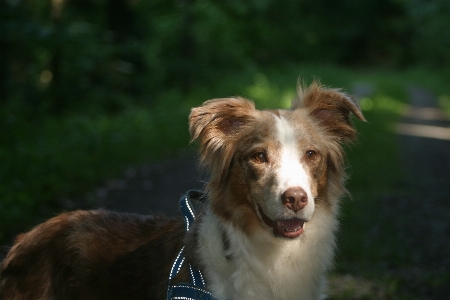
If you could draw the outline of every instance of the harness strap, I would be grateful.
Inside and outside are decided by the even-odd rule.
[[[202,288],[205,287],[205,282],[200,270],[190,264],[189,265],[189,272],[191,280],[194,286]],[[171,269],[169,276],[169,282],[178,274],[185,260],[184,251],[184,245],[178,254]]]
[[[179,252],[173,264],[169,275],[169,279],[167,296],[167,300],[220,300],[220,299],[212,295],[209,291],[205,290],[205,281],[199,269],[190,264],[188,265],[191,283],[182,283],[174,285],[170,285],[172,280],[179,272],[185,262],[184,245]],[[189,231],[196,218],[195,211],[190,199],[201,200],[203,193],[196,191],[189,191],[184,197],[180,199],[180,207],[183,215],[185,231]]]
[[[172,266],[169,276],[169,283],[179,272],[183,264],[185,259],[184,254],[184,245],[179,252]]]
[[[191,285],[185,284],[187,285],[181,284],[169,287],[169,293],[171,294],[171,298],[169,299],[178,300],[220,300],[220,299],[216,297],[209,292],[203,289],[198,288]]]
[[[192,193],[190,190],[184,197],[180,199],[180,206],[182,214],[184,218],[185,233],[186,231],[187,233],[190,229],[191,223],[192,225],[196,218],[194,210],[189,198],[189,197]]]
[[[189,271],[191,279],[191,282],[196,286],[204,288],[205,286],[205,282],[201,273],[199,269],[194,267],[190,264],[189,265]]]

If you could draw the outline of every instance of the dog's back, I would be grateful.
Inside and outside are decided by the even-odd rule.
[[[181,220],[141,216],[130,214],[120,214],[100,210],[96,211],[76,211],[60,215],[36,227],[29,232],[18,236],[14,245],[2,264],[0,276],[0,299],[118,299],[164,299],[167,283],[167,276],[155,277],[155,274],[168,274],[173,260],[182,245],[184,232]]]

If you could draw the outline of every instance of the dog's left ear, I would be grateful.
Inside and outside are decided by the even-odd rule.
[[[356,131],[351,122],[350,115],[352,113],[360,120],[365,121],[365,120],[360,107],[356,99],[342,92],[338,89],[332,89],[324,88],[316,82],[313,82],[308,88],[304,89],[300,87],[298,89],[298,98],[293,102],[292,109],[303,108],[307,109],[309,111],[309,115],[318,120],[320,124],[326,127],[327,131],[333,133],[343,142],[348,142],[356,137]]]

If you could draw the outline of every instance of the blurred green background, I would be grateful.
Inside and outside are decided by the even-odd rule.
[[[65,199],[79,199],[79,207],[89,208],[95,206],[85,195],[105,180],[121,174],[126,167],[169,157],[188,146],[187,118],[190,108],[210,98],[239,95],[254,99],[259,108],[288,106],[299,77],[308,83],[318,77],[326,86],[341,87],[350,92],[357,86],[369,87],[361,106],[370,124],[357,124],[362,139],[349,153],[352,178],[348,185],[355,199],[365,198],[365,204],[352,204],[344,211],[346,228],[354,228],[353,236],[363,235],[371,220],[360,217],[357,211],[381,195],[403,192],[398,146],[393,127],[408,99],[407,89],[412,85],[425,87],[436,95],[442,108],[450,110],[450,0],[371,0],[363,1],[341,0],[151,0],[0,0],[0,243],[10,242],[12,237],[62,210]],[[337,265],[337,271],[345,274],[363,268],[359,273],[376,281],[355,281],[350,276],[336,279],[350,281],[350,290],[339,291],[335,298],[344,299],[424,299],[400,288],[403,278],[386,277],[384,265],[368,266],[367,259],[353,247],[351,239],[343,242],[340,258],[348,265]],[[450,277],[447,271],[447,279],[429,275],[422,284],[441,287]],[[388,253],[372,249],[370,244],[365,247],[375,261]],[[362,296],[351,289],[360,290],[368,286]],[[373,159],[367,160],[368,152]]]

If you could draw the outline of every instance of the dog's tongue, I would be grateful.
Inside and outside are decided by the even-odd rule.
[[[302,234],[303,233],[303,229],[304,221],[297,219],[290,219],[288,220],[279,220],[276,225],[276,229],[275,227],[274,230],[275,235],[283,236],[287,238],[295,238]]]
[[[279,225],[283,228],[285,228],[289,230],[295,230],[303,226],[304,222],[304,221],[297,219],[291,219],[287,220],[282,220],[278,221]]]

